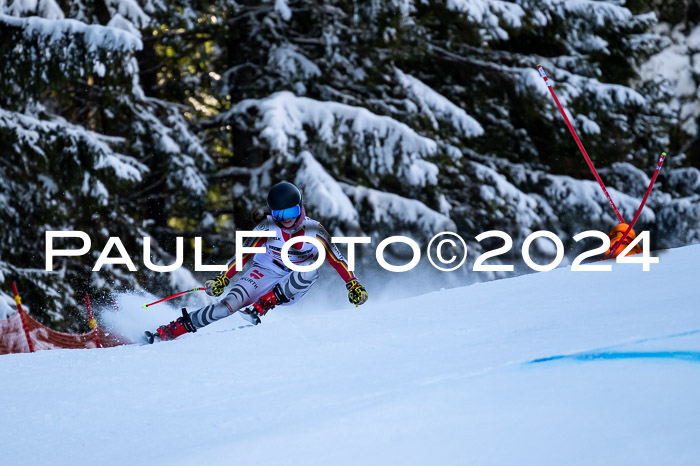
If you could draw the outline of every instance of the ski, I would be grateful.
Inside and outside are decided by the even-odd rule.
[[[260,317],[255,307],[251,305],[238,311],[242,318],[247,321],[254,325],[259,325],[261,322]],[[161,338],[158,332],[145,331],[142,340],[144,344],[153,344],[156,340],[161,342]],[[183,318],[190,319],[185,309],[183,309]],[[192,332],[196,332],[193,326],[191,330],[187,330]]]
[[[249,306],[249,307],[241,309],[238,311],[242,318],[253,324],[253,325],[257,325],[261,323],[261,321],[257,311],[253,305]]]
[[[157,333],[153,333],[149,331],[145,331],[144,334],[144,338],[146,343],[151,344],[153,344],[157,335]]]

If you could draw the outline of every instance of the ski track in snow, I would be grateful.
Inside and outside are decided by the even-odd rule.
[[[639,264],[615,264],[612,272],[571,272],[568,268],[494,281],[393,301],[371,300],[363,307],[327,307],[310,293],[300,304],[273,310],[256,328],[235,315],[172,342],[94,350],[62,350],[0,356],[0,453],[0,465],[142,464],[157,465],[300,464],[447,464],[620,465],[697,464],[700,409],[700,321],[697,265],[700,260],[700,245],[659,252],[660,262],[644,274]],[[149,296],[127,295],[120,298],[118,314],[104,310],[99,318],[130,338],[179,316],[179,309],[162,306],[141,310]]]

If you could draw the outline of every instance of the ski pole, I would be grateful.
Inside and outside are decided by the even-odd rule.
[[[576,132],[569,120],[545,72],[542,66],[538,64],[537,68],[540,74],[548,88],[573,137],[585,159],[594,176],[598,182],[606,197],[620,222],[621,223],[625,223],[623,218],[617,208],[607,190],[602,180],[596,170]]]
[[[170,296],[148,304],[143,304],[144,309],[155,304],[178,297],[185,294],[193,292],[198,291],[204,290],[204,287],[200,287],[189,290],[183,291]]]
[[[611,248],[611,252],[603,260],[610,259],[623,243],[632,229],[638,219],[650,193],[667,154],[663,152],[659,160],[656,168],[649,185],[642,200],[640,205],[628,227],[619,241]]]

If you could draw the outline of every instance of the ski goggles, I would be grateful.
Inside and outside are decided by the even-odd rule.
[[[296,219],[301,213],[301,209],[300,205],[297,205],[286,209],[278,210],[272,210],[271,213],[274,219],[279,222],[291,219]]]

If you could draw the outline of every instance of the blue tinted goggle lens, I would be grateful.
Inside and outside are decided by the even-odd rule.
[[[290,208],[279,210],[272,210],[272,215],[274,219],[278,221],[282,221],[296,218],[300,215],[301,209],[299,205]]]

